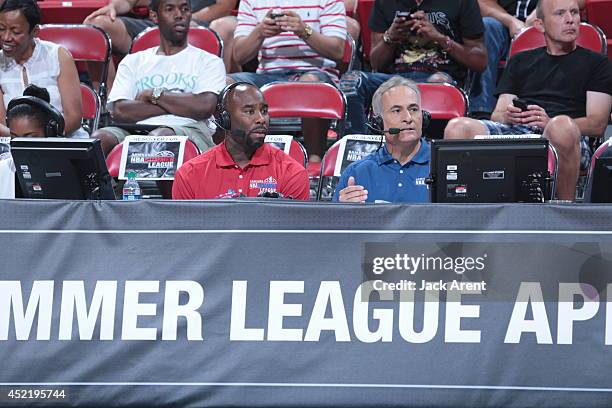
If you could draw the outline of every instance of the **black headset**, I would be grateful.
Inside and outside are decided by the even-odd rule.
[[[33,108],[43,111],[49,118],[44,127],[45,137],[58,137],[64,134],[65,123],[64,118],[60,111],[53,106],[51,104],[40,98],[32,96],[22,96],[12,99],[9,103],[7,109],[7,118],[12,109],[20,105],[27,105]]]
[[[370,110],[370,113],[368,117],[367,126],[375,133],[373,134],[377,134],[384,135],[384,124],[383,120],[382,115],[378,115],[374,114],[373,110]],[[431,115],[429,111],[422,110],[422,132],[424,132],[428,127],[430,123],[431,119]]]
[[[246,85],[254,87],[256,86],[251,83],[243,81],[233,82],[235,83],[230,84],[223,88],[219,95],[214,120],[217,126],[224,130],[229,132],[231,129],[231,116],[229,112],[226,108],[226,99],[228,94],[235,88],[241,85]]]

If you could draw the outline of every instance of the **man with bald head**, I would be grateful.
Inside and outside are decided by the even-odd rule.
[[[223,90],[219,97],[218,125],[225,131],[225,141],[185,164],[176,172],[172,193],[173,199],[205,199],[251,197],[261,196],[267,193],[281,197],[302,200],[309,200],[309,182],[306,169],[296,161],[282,151],[264,142],[269,126],[268,106],[261,92],[256,86],[245,83],[234,83]]]
[[[587,137],[597,138],[602,137],[609,120],[612,103],[612,66],[605,56],[580,47],[575,43],[579,32],[580,14],[577,0],[540,0],[536,10],[535,28],[544,33],[547,46],[517,54],[509,60],[497,89],[498,101],[490,121],[459,118],[451,120],[445,130],[445,139],[471,138],[476,135],[496,134],[515,135],[536,133],[548,138],[557,151],[559,158],[559,169],[557,183],[557,195],[559,199],[571,200],[575,198],[576,183],[580,169],[587,170],[591,155]],[[527,103],[521,108],[519,103],[512,103],[517,96]]]

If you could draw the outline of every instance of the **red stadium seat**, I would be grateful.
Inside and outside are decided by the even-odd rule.
[[[188,38],[189,44],[215,55],[221,57],[223,52],[223,43],[219,36],[211,29],[204,27],[190,27]],[[157,46],[160,44],[160,37],[158,27],[150,27],[142,32],[133,40],[130,53],[133,53]]]
[[[106,163],[110,176],[117,178],[119,175],[120,165],[123,148],[123,143],[122,143],[115,146],[107,156],[106,159]],[[190,140],[188,139],[185,145],[183,160],[183,164],[194,158],[200,154],[200,152],[196,145]]]
[[[461,117],[466,115],[468,108],[468,99],[464,92],[459,88],[449,84],[443,83],[419,83],[417,85],[421,93],[421,99],[422,109],[429,111],[431,115],[432,119],[438,119],[449,120],[456,117]]]
[[[353,63],[356,51],[356,47],[354,39],[348,33],[345,42],[345,48],[343,57],[341,61],[338,65],[338,68],[341,74],[352,70],[353,66]]]
[[[90,134],[98,129],[100,114],[100,99],[97,93],[92,88],[85,84],[81,83],[80,85],[83,116],[83,122]]]
[[[335,87],[329,84],[320,82],[273,82],[262,87],[261,91],[269,105],[269,114],[271,119],[269,128],[271,134],[294,134],[301,131],[301,123],[294,118],[319,118],[332,120],[328,133],[340,138],[344,133],[344,128],[346,105],[344,94]],[[315,167],[309,168],[310,177],[315,177],[320,173],[317,164],[311,164]],[[279,118],[289,118],[281,120]]]
[[[334,175],[337,160],[340,147],[344,140],[337,140],[327,151],[324,156],[322,161],[318,186],[316,199],[319,201],[327,201],[331,200],[332,195],[338,180]],[[343,138],[345,141],[353,138],[353,136],[361,136],[359,135],[348,135]]]
[[[346,102],[343,94],[336,88],[330,84],[319,82],[273,82],[262,87],[261,90],[265,98],[269,105],[269,114],[271,118],[286,117],[302,117],[331,119],[344,122]]]
[[[585,0],[586,19],[589,23],[600,27],[607,37],[607,47],[608,57],[612,59],[612,36],[612,0]]]
[[[606,149],[610,147],[610,141],[612,140],[607,140],[598,147],[595,151],[592,156],[590,165],[589,169],[589,173],[588,177],[590,178],[594,169],[596,162],[596,161],[602,154]]]
[[[422,109],[427,110],[431,115],[431,121],[428,128],[423,131],[429,138],[438,139],[443,137],[444,130],[449,120],[457,117],[461,117],[466,115],[468,108],[468,100],[464,91],[459,88],[449,84],[435,83],[419,83],[418,86],[421,93],[421,101]]]
[[[548,170],[551,176],[551,181],[550,198],[553,199],[556,193],[556,184],[558,173],[558,155],[553,145],[549,143],[548,154]]]
[[[607,50],[607,46],[605,36],[601,30],[597,27],[588,23],[580,23],[580,32],[576,42],[582,47],[589,49],[599,53],[606,54]],[[535,27],[531,26],[520,33],[512,42],[510,46],[509,57],[521,52],[545,46],[544,34],[537,30]]]
[[[107,34],[102,30],[97,27],[91,25],[77,24],[47,24],[40,26],[39,38],[62,45],[71,53],[75,61],[100,62],[103,66],[100,80],[99,93],[102,105],[103,107],[106,103],[107,91],[107,83],[108,68],[111,56],[111,49],[110,40]]]
[[[119,143],[121,144],[116,145],[107,156],[105,161],[109,172],[109,176],[116,178],[119,176],[120,166],[121,157],[123,148],[123,143]]]
[[[333,195],[333,191],[338,181],[333,179],[336,163],[338,156],[341,140],[338,140],[327,150],[322,160],[316,196],[316,201],[330,201]]]
[[[591,202],[591,194],[593,186],[593,181],[595,168],[597,161],[608,148],[612,145],[611,140],[607,140],[598,147],[593,154],[588,171],[587,179],[586,184],[586,192],[584,198],[586,202]]]
[[[302,144],[298,140],[292,139],[290,148],[289,152],[289,156],[291,157],[299,163],[306,169],[307,163],[307,154],[306,150]],[[275,147],[277,145],[271,144]]]
[[[361,40],[363,51],[363,57],[365,60],[369,60],[369,55],[371,48],[371,30],[368,25],[369,18],[371,13],[374,6],[375,0],[358,0],[357,11],[357,20],[361,27]]]
[[[89,15],[93,12],[107,5],[108,1],[104,0],[75,0],[71,1],[55,0],[45,0],[36,2],[41,10],[41,20],[43,24],[55,23],[68,24],[66,23],[79,24]]]
[[[301,164],[306,168],[308,160],[307,152],[304,146],[297,140],[293,139],[291,143],[290,152],[289,150],[289,155]]]

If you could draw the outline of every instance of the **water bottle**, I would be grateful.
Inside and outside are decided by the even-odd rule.
[[[128,171],[128,179],[124,185],[122,190],[123,194],[123,200],[129,200],[127,201],[137,200],[141,200],[141,190],[139,185],[136,179],[136,171]]]

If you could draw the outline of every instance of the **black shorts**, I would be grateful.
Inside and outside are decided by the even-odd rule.
[[[124,24],[130,37],[133,39],[140,33],[146,29],[155,26],[154,22],[147,18],[138,18],[121,16],[119,17]],[[193,22],[199,24],[197,25],[208,27],[209,24],[207,22],[200,20],[195,20],[194,18]]]

